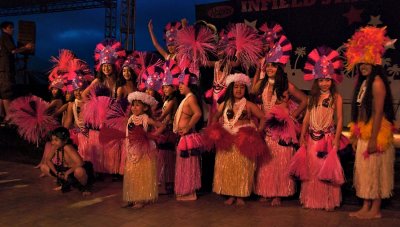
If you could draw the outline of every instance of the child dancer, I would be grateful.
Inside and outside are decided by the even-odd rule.
[[[332,210],[336,207],[340,206],[341,198],[341,192],[340,185],[344,182],[343,171],[336,153],[347,144],[340,141],[343,121],[342,112],[342,98],[336,89],[336,83],[340,83],[343,79],[342,72],[342,63],[337,52],[327,47],[320,47],[311,51],[304,69],[304,80],[314,80],[311,90],[311,94],[303,122],[300,143],[306,151],[299,150],[296,154],[292,161],[299,155],[306,155],[305,163],[298,164],[306,168],[308,174],[302,182],[300,197],[301,202],[305,208]],[[308,152],[305,154],[300,152]]]
[[[354,93],[352,105],[352,122],[350,125],[351,136],[353,147],[356,152],[353,181],[357,196],[364,200],[362,208],[356,212],[349,213],[350,215],[361,219],[368,219],[381,218],[381,200],[392,196],[392,192],[394,185],[394,169],[395,151],[393,145],[393,134],[392,130],[394,119],[393,100],[389,82],[385,75],[382,65],[382,56],[386,45],[390,44],[389,39],[385,34],[386,32],[385,27],[379,28],[368,26],[361,29],[354,34],[347,44],[347,51],[345,55],[348,61],[347,69],[352,70],[354,66],[358,64],[358,81]]]
[[[158,197],[156,170],[156,160],[157,150],[155,142],[148,138],[147,132],[148,132],[150,126],[158,127],[157,128],[153,135],[158,135],[164,128],[162,124],[156,121],[151,118],[151,108],[157,104],[157,102],[154,98],[147,94],[142,92],[133,92],[128,95],[128,100],[131,104],[132,116],[129,118],[126,131],[126,159],[123,184],[123,200],[128,203],[123,207],[142,208],[146,203],[156,201]]]
[[[229,141],[230,146],[227,148],[220,148],[217,141],[217,150],[214,175],[213,191],[218,194],[228,195],[229,197],[224,204],[231,205],[236,201],[236,205],[245,205],[243,197],[248,197],[252,192],[255,168],[255,153],[266,152],[266,146],[261,135],[255,132],[255,126],[251,117],[256,117],[260,123],[258,129],[260,133],[264,127],[265,119],[263,112],[253,103],[248,100],[248,90],[250,86],[250,80],[247,75],[239,73],[228,75],[226,83],[228,87],[223,103],[218,107],[218,111],[214,117],[213,122],[217,122],[219,117],[223,116],[223,128],[230,134],[236,137],[234,140]],[[238,141],[246,141],[246,149],[236,143]],[[245,129],[253,131],[252,133],[241,133]],[[205,132],[204,134],[207,135],[213,134]],[[261,143],[264,146],[256,146]],[[229,138],[228,136],[222,140]]]
[[[161,75],[162,79],[162,88],[164,96],[163,98],[164,102],[161,115],[159,116],[158,120],[163,122],[166,126],[166,128],[160,137],[158,141],[159,154],[158,157],[158,174],[159,190],[160,194],[163,193],[173,193],[173,186],[175,171],[175,148],[177,140],[177,136],[173,131],[173,119],[175,115],[178,105],[178,97],[179,93],[177,90],[176,86],[173,85],[173,77],[179,75],[181,72],[181,70],[174,60],[167,60],[163,66],[164,71]]]
[[[290,161],[294,153],[294,149],[293,145],[297,143],[297,138],[294,130],[296,125],[295,119],[306,104],[306,96],[287,80],[287,76],[283,70],[284,65],[289,61],[291,47],[290,43],[283,34],[265,56],[265,64],[261,65],[255,80],[256,82],[253,86],[253,92],[261,98],[264,114],[268,117],[267,121],[273,123],[273,119],[280,114],[287,123],[280,127],[276,130],[267,125],[267,133],[265,139],[271,154],[271,160],[267,157],[261,157],[258,159],[256,176],[255,193],[263,197],[259,201],[264,201],[268,198],[273,198],[271,202],[271,206],[279,206],[281,202],[281,197],[286,197],[294,194],[295,190],[295,184],[288,173]],[[288,95],[292,95],[303,103],[294,112],[290,112],[287,103]],[[266,76],[261,80],[259,80],[261,71],[265,71]],[[281,134],[282,131],[292,131],[289,133]]]
[[[178,80],[180,93],[185,96],[178,108],[174,120],[173,127],[173,131],[181,136],[177,149],[175,175],[175,192],[178,201],[192,201],[197,199],[196,190],[200,188],[201,186],[200,165],[199,152],[190,152],[188,149],[195,150],[201,147],[201,143],[200,136],[196,133],[196,124],[201,121],[202,113],[198,99],[194,93],[197,86],[198,79],[195,75],[186,73],[180,75]]]

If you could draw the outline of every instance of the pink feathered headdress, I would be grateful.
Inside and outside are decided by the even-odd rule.
[[[290,54],[292,49],[292,45],[286,37],[287,36],[282,35],[279,40],[280,41],[276,42],[268,52],[265,57],[266,59],[266,63],[280,63],[285,65],[289,60],[290,58]]]
[[[166,60],[162,67],[163,68],[163,72],[161,75],[162,81],[162,85],[172,85],[180,83],[176,81],[174,83],[174,80],[178,80],[178,77],[181,73],[182,72],[180,68],[177,64],[173,59]]]
[[[141,82],[139,85],[139,90],[151,89],[158,92],[162,95],[162,77],[161,75],[163,72],[162,66],[161,68],[160,65],[153,65],[149,67],[148,67],[141,76]]]
[[[65,93],[66,92],[66,88],[63,83],[66,83],[68,79],[68,75],[67,75],[72,61],[75,57],[72,51],[65,49],[61,49],[59,52],[59,57],[57,58],[53,56],[51,57],[50,61],[54,63],[53,67],[49,73],[49,75],[48,80],[49,78],[50,84],[49,89],[53,87],[60,89]]]
[[[99,71],[102,64],[115,64],[117,72],[118,71],[120,70],[124,60],[123,60],[126,55],[126,53],[122,46],[120,42],[119,42],[114,39],[107,39],[96,45],[95,52],[94,51],[95,65],[96,71]]]
[[[259,29],[262,33],[263,40],[268,47],[271,48],[274,44],[283,34],[283,29],[281,25],[276,23],[272,23],[269,27],[267,23],[263,23],[259,28]]]
[[[173,85],[177,86],[181,83],[185,84],[187,86],[190,84],[197,85],[199,81],[197,76],[189,71],[189,69],[185,69],[184,71],[179,74],[173,75]]]
[[[343,65],[338,52],[328,47],[319,47],[309,52],[308,59],[305,65],[304,70],[304,80],[308,81],[315,79],[326,78],[333,79],[336,83],[341,83],[343,79],[342,68],[343,70]]]
[[[66,85],[66,88],[68,92],[70,92],[79,89],[85,89],[90,83],[94,78],[94,77],[91,72],[89,65],[85,62],[79,59],[73,59],[71,63],[69,70],[68,77],[68,81]]]
[[[134,70],[136,62],[136,60],[134,56],[132,55],[134,54],[131,54],[127,56],[122,66],[122,68],[127,67],[132,68],[130,69]]]
[[[228,29],[226,46],[224,48],[225,57],[227,60],[236,58],[245,68],[249,68],[257,63],[259,58],[261,57],[262,45],[262,41],[256,30],[249,26],[243,23],[232,24]]]
[[[182,28],[182,26],[181,22],[175,21],[174,22],[170,22],[165,26],[164,31],[164,37],[167,46],[172,46],[176,45],[176,38],[178,30]]]

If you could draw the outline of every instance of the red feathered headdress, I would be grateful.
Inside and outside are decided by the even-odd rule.
[[[167,46],[172,46],[176,45],[176,38],[178,30],[182,28],[182,26],[181,22],[175,21],[174,22],[170,22],[165,26],[164,31],[164,38],[166,42]]]
[[[328,47],[319,47],[319,48],[312,50],[308,56],[308,59],[305,65],[304,70],[304,80],[308,81],[309,80],[324,78],[334,79],[333,80],[338,83],[342,82],[343,78],[342,69],[343,69],[343,65],[338,52]]]
[[[269,27],[267,23],[263,23],[259,28],[259,29],[262,33],[262,36],[263,40],[268,47],[271,48],[274,44],[283,34],[283,29],[281,25],[276,23],[272,24]]]

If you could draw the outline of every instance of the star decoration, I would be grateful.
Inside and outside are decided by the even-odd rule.
[[[352,23],[361,22],[361,15],[364,10],[362,9],[357,9],[352,6],[351,6],[349,11],[343,14],[343,16],[347,18],[349,27]]]
[[[385,43],[385,47],[386,51],[388,49],[395,49],[395,45],[394,45],[397,40],[398,39],[390,39],[388,36],[389,40],[389,41]]]
[[[382,24],[383,24],[381,20],[380,21],[380,16],[382,15],[379,15],[375,16],[370,16],[370,21],[367,23],[370,25],[376,26]]]
[[[251,22],[245,19],[244,18],[244,23],[249,26],[255,29],[256,30],[257,30],[256,26],[257,22],[257,20],[251,21]]]

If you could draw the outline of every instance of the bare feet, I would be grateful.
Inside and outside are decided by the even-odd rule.
[[[261,197],[259,200],[259,202],[264,203],[268,202],[268,199],[265,197]]]
[[[369,211],[369,212],[358,213],[355,217],[356,217],[360,219],[378,219],[382,217],[381,213],[377,213]]]
[[[39,176],[39,178],[42,178],[46,176],[46,174],[45,173],[41,173]]]
[[[139,209],[144,207],[146,205],[143,203],[137,202],[139,203],[135,203],[132,207],[134,209]]]
[[[33,167],[36,169],[40,168],[41,164],[40,162],[39,164]]]
[[[351,217],[355,217],[364,216],[367,212],[368,214],[368,209],[365,209],[364,207],[359,210],[355,212],[350,212],[349,215]]]
[[[244,206],[245,204],[244,200],[241,198],[237,198],[236,201],[236,205],[239,206]]]
[[[131,208],[133,206],[133,202],[128,202],[128,203],[120,207],[123,208]]]
[[[175,198],[179,201],[193,201],[197,200],[197,196],[196,193],[191,193],[193,194],[183,195],[179,195]]]
[[[235,202],[235,198],[233,197],[229,197],[229,199],[225,200],[224,204],[227,205],[231,205]]]
[[[62,188],[62,186],[58,186],[52,189],[55,191],[60,191]]]
[[[280,206],[281,204],[281,199],[278,197],[274,197],[276,198],[273,198],[271,202],[271,206]]]

